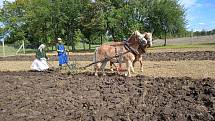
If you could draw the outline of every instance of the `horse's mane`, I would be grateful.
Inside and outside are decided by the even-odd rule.
[[[133,33],[139,36],[142,36],[142,34],[138,31],[137,30]]]
[[[127,41],[131,40],[130,39],[135,37],[136,36],[141,37],[139,38],[143,38],[144,36],[144,35],[140,33],[140,32],[136,30],[137,31],[134,31],[130,37],[129,37]]]

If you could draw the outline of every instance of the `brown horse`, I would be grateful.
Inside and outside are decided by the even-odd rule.
[[[132,64],[135,59],[135,55],[140,53],[136,50],[140,49],[141,50],[146,46],[147,42],[147,40],[143,37],[145,36],[137,31],[135,31],[126,42],[114,42],[110,44],[104,44],[97,48],[96,49],[94,55],[94,62],[98,61],[102,61],[100,62],[95,64],[94,69],[95,69],[95,73],[96,77],[98,74],[98,70],[101,69],[103,73],[104,76],[105,74],[104,69],[108,61],[114,62],[115,61],[122,60],[126,63],[128,74],[127,72],[127,76],[131,77],[131,71],[134,71],[133,66]],[[118,58],[114,58],[112,57],[116,56],[119,55],[119,57]]]
[[[142,55],[147,52],[146,51],[147,48],[152,46],[152,33],[148,32],[145,32],[143,35],[146,40],[147,40],[147,44],[145,45],[143,45],[145,46],[141,48],[137,48],[139,49],[137,50],[139,54],[135,54],[135,60],[133,62],[133,68],[135,63],[135,62],[139,61],[139,62],[141,66],[140,67],[140,71],[143,72],[143,62]],[[113,63],[115,62],[110,61],[110,68],[112,72],[113,70],[113,64],[118,72],[120,70],[117,70],[121,68],[120,66],[119,68]]]
[[[142,35],[144,35],[144,37],[147,41],[147,45],[145,46],[144,51],[142,51],[143,49],[138,49],[139,55],[137,55],[136,54],[135,59],[133,63],[133,67],[135,63],[135,62],[139,61],[140,65],[140,71],[143,72],[143,58],[142,57],[145,52],[146,54],[146,50],[147,48],[152,46],[152,33],[148,32],[146,32]]]

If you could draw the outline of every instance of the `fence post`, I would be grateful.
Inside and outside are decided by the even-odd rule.
[[[25,55],[25,47],[24,40],[22,40],[23,46],[23,51]]]
[[[23,49],[23,53],[25,54],[25,49],[24,44],[24,40],[21,42],[23,42],[19,49],[17,50],[16,55],[17,55],[20,50]]]
[[[4,44],[4,40],[2,41],[3,47],[3,57],[5,57],[5,51]]]
[[[191,46],[193,43],[193,30],[192,28],[191,35]]]

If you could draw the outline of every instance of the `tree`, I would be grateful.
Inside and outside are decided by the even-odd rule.
[[[81,33],[80,29],[78,29],[75,31],[75,33],[74,33],[74,39],[73,39],[75,44],[77,44],[77,43],[82,41],[83,42],[83,46],[85,51],[85,42],[83,42],[82,40],[83,40],[84,37],[83,34]]]
[[[166,45],[166,39],[167,33],[175,34],[178,33],[185,31],[185,11],[183,7],[179,4],[177,0],[152,0],[149,4],[148,13],[148,17],[146,20],[148,24],[146,27],[149,28],[153,28],[154,32],[154,35],[160,36],[164,35],[165,41],[164,45]]]
[[[91,43],[102,43],[104,37],[108,35],[109,39],[120,41],[129,37],[133,31],[137,30],[142,31],[149,31],[153,32],[153,35],[165,38],[165,46],[166,44],[166,36],[172,36],[178,33],[186,33],[185,28],[184,9],[178,2],[178,0],[94,0],[96,1],[88,0],[25,0],[17,0],[12,3],[6,1],[2,9],[1,7],[1,20],[5,26],[3,30],[11,30],[11,37],[9,42],[14,42],[22,38],[27,39],[33,45],[37,45],[41,43],[49,44],[52,43],[54,44],[57,37],[60,37],[64,39],[67,45],[71,45],[74,52],[77,41],[73,39],[76,37],[76,30],[80,29],[80,31],[87,39],[86,43],[89,43],[89,49],[91,49]]]
[[[4,6],[1,10],[1,22],[2,22],[4,26],[3,28],[3,32],[6,33],[10,30],[11,38],[10,38],[9,37],[7,42],[12,43],[16,41],[14,40],[18,41],[22,40],[26,38],[26,34],[24,30],[19,28],[25,28],[22,26],[26,23],[23,22],[24,9],[25,7],[22,1],[16,1],[16,4],[13,4],[9,2],[5,1],[4,2],[5,8]],[[15,39],[10,39],[12,38],[14,38]]]
[[[78,18],[79,23],[81,31],[87,39],[89,44],[89,50],[91,49],[92,39],[91,41],[91,36],[96,33],[104,34],[105,32],[105,26],[103,10],[104,9],[100,8],[100,5],[95,3],[96,2],[89,1],[85,1],[85,3],[83,3],[82,11]]]

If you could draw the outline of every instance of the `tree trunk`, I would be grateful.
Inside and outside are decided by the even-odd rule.
[[[72,51],[76,51],[75,44],[72,39]]]
[[[86,49],[85,43],[86,43],[84,38],[83,43],[84,52]]]
[[[100,42],[101,46],[103,43],[103,39],[101,34],[101,44]]]
[[[111,34],[113,38],[114,41],[115,39],[115,35],[114,30],[115,29],[111,28]]]
[[[73,41],[72,36],[72,31],[70,30],[72,30],[70,26],[69,33],[69,41],[70,39],[69,43],[71,43],[72,49],[72,51],[76,51],[74,39]]]
[[[91,50],[91,42],[90,38],[88,38],[89,42],[89,50]]]
[[[167,34],[166,30],[165,32],[165,39],[164,46],[166,46],[167,42],[166,38]]]

